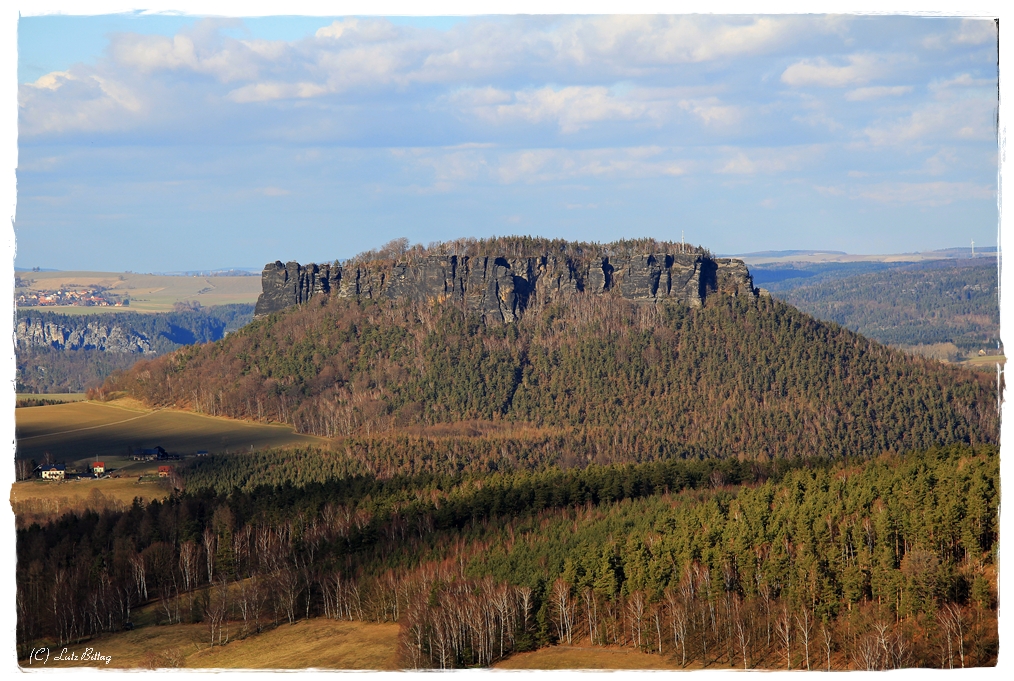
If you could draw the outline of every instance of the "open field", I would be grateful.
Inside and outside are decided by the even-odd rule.
[[[37,308],[27,307],[23,309],[37,309],[68,314],[96,314],[116,312],[165,312],[172,311],[174,303],[185,300],[194,300],[206,307],[216,305],[239,303],[253,304],[261,291],[261,281],[259,276],[224,276],[220,277],[168,276],[126,273],[90,272],[18,272],[19,278],[33,282],[29,286],[17,289],[18,293],[29,291],[53,291],[68,288],[101,286],[118,295],[130,295],[130,307],[47,306]]]
[[[998,364],[1002,367],[1005,366],[1005,355],[988,355],[986,356],[976,356],[959,362],[959,364],[975,368],[987,368],[991,370]]]
[[[518,653],[493,665],[500,669],[527,669],[550,670],[574,669],[619,670],[658,670],[681,669],[678,663],[665,657],[639,652],[625,648],[568,646],[560,645],[523,653]]]
[[[35,400],[44,400],[54,402],[76,402],[83,401],[87,399],[86,393],[16,393],[16,401],[18,405]]]
[[[15,409],[17,458],[41,460],[47,451],[58,462],[83,466],[89,461],[103,460],[107,466],[136,476],[142,471],[154,467],[152,463],[129,461],[128,448],[152,448],[159,444],[168,451],[187,455],[203,449],[212,453],[247,451],[266,448],[325,441],[315,437],[295,434],[290,426],[255,423],[201,415],[177,410],[148,410],[132,400],[123,399],[106,403],[90,401]]]
[[[212,648],[208,643],[208,628],[204,624],[141,627],[135,630],[103,636],[84,643],[68,646],[68,653],[77,653],[79,658],[86,649],[112,658],[107,666],[104,661],[59,661],[52,659],[61,652],[57,646],[52,649],[47,667],[67,667],[94,666],[112,668],[146,668],[170,651],[188,668],[204,668],[299,669],[304,668],[390,670],[397,669],[395,656],[397,645],[398,625],[339,621],[317,618],[292,625],[285,624],[261,634]],[[27,660],[21,660],[22,667],[44,666],[38,661],[29,665]],[[233,633],[238,632],[238,625],[232,623]]]
[[[138,483],[136,477],[122,477],[117,479],[101,479],[87,478],[58,482],[35,480],[17,482],[12,485],[11,502],[21,502],[39,500],[65,499],[69,501],[84,501],[95,496],[96,489],[104,498],[130,504],[136,496],[148,500],[163,498],[168,495],[168,488],[154,483]],[[156,462],[150,462],[149,466],[156,469]]]
[[[147,501],[166,498],[170,491],[169,485],[156,482],[139,483],[136,477],[115,479],[102,479],[82,478],[59,482],[35,480],[17,482],[12,485],[10,499],[18,527],[25,527],[34,522],[44,523],[58,518],[68,512],[123,510],[130,506],[137,496]],[[154,468],[155,462],[148,464]]]

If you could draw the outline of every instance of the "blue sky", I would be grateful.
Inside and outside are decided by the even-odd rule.
[[[277,259],[307,262],[344,258],[404,235],[414,242],[513,233],[605,241],[632,236],[685,237],[721,253],[814,247],[860,253],[916,251],[997,241],[996,34],[992,21],[898,16],[508,16],[436,18],[304,17],[222,19],[137,15],[25,17],[19,25],[17,267],[159,271],[259,265]]]

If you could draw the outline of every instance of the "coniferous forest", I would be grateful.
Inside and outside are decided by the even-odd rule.
[[[820,319],[835,322],[885,344],[910,347],[940,343],[953,343],[962,354],[970,354],[982,349],[996,350],[999,346],[999,306],[997,261],[991,258],[984,260],[950,260],[917,265],[887,266],[868,271],[861,267],[849,268],[841,267],[824,274],[819,266],[799,270],[785,268],[767,273],[785,276],[794,274],[811,275],[768,284],[775,296]]]
[[[122,511],[87,512],[18,530],[18,641],[24,652],[39,639],[62,643],[122,628],[137,608],[155,604],[161,623],[203,622],[214,645],[310,617],[398,622],[400,662],[407,667],[484,667],[511,654],[560,643],[623,646],[666,657],[687,668],[880,669],[920,666],[952,668],[995,664],[998,652],[996,567],[999,493],[998,386],[994,377],[907,355],[770,298],[714,296],[701,309],[578,295],[566,302],[531,306],[517,323],[491,326],[456,304],[321,298],[254,322],[216,343],[187,347],[111,376],[101,393],[130,395],[152,406],[183,408],[218,416],[283,423],[330,440],[320,447],[209,456],[178,467],[173,496]]]

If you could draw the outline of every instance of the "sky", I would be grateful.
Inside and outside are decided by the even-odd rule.
[[[402,236],[422,244],[465,236],[525,234],[599,241],[641,236],[690,241],[727,254],[764,250],[820,249],[862,253],[909,252],[997,243],[997,33],[992,20],[911,16],[793,15],[371,17],[367,16],[223,18],[132,14],[97,16],[23,16],[18,26],[18,132],[16,266],[121,271],[169,271],[260,266],[275,259],[319,262],[342,259]]]

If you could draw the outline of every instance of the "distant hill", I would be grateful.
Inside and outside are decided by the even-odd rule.
[[[186,345],[215,341],[240,328],[252,318],[253,305],[220,305],[208,308],[180,306],[177,311],[165,313],[114,312],[94,315],[70,315],[36,309],[18,310],[15,323],[17,358],[17,388],[19,392],[45,393],[62,392],[82,392],[89,387],[97,386],[115,370],[128,368],[141,357],[161,355]]]
[[[749,257],[753,258],[766,257],[783,257],[801,255],[805,255],[809,256],[816,255],[848,255],[843,251],[809,250],[768,250],[741,254],[737,254],[731,257]]]
[[[777,297],[820,319],[832,321],[886,344],[905,347],[951,344],[954,352],[965,356],[983,350],[996,353],[999,341],[999,312],[997,263],[994,258],[976,260],[944,260],[918,264],[896,265],[881,263],[824,264],[803,267],[753,268],[754,280]]]
[[[175,405],[223,416],[289,422],[299,431],[328,437],[367,436],[413,427],[472,420],[510,423],[565,434],[577,447],[548,445],[558,457],[568,450],[588,461],[606,462],[689,456],[790,457],[805,455],[864,456],[883,450],[906,450],[953,442],[994,442],[997,435],[996,388],[992,379],[898,353],[834,324],[822,323],[775,299],[718,296],[698,310],[682,304],[643,304],[606,296],[579,296],[530,310],[518,323],[490,327],[455,303],[355,300],[325,296],[255,322],[215,344],[191,347],[137,366],[108,388],[124,390],[151,405]]]
[[[886,254],[850,254],[842,251],[824,250],[770,250],[740,254],[729,256],[742,259],[750,266],[778,264],[855,263],[913,263],[944,260],[971,260],[973,256],[971,247],[956,247],[929,251]],[[996,258],[997,246],[980,247],[976,246],[974,258]]]

